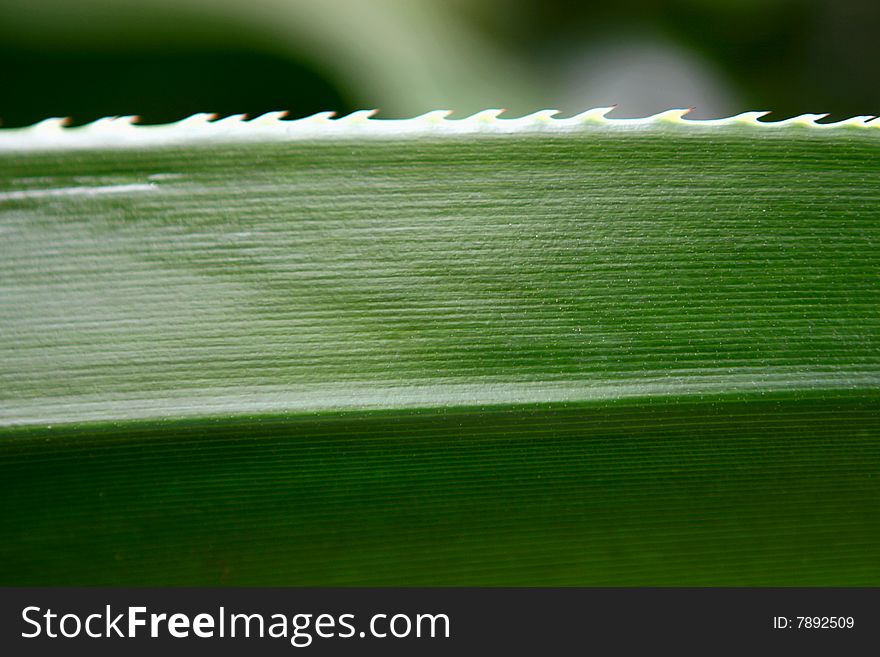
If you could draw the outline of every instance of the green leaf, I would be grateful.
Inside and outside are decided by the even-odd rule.
[[[435,114],[407,121],[315,117],[297,122],[193,119],[173,126],[134,127],[119,119],[77,129],[47,123],[22,131],[0,131],[0,483],[0,584],[343,584],[878,585],[880,572],[880,129],[869,117],[822,125],[812,116],[764,124],[753,114],[715,122],[684,121],[678,111],[642,120],[612,120],[595,110],[572,119],[553,119],[548,112],[510,121],[490,113],[455,122]]]

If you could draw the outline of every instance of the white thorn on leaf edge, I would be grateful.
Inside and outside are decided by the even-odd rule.
[[[199,113],[172,124],[143,126],[136,124],[138,117],[131,116],[103,118],[83,126],[67,128],[68,119],[50,118],[25,128],[0,129],[0,151],[141,147],[207,142],[276,141],[330,138],[408,137],[440,135],[504,134],[530,132],[557,133],[571,132],[593,126],[628,129],[660,127],[674,125],[701,127],[730,126],[751,126],[763,129],[798,126],[824,130],[839,128],[880,128],[880,117],[858,116],[832,123],[818,123],[828,114],[806,114],[779,121],[760,120],[770,112],[752,111],[721,119],[693,120],[685,118],[691,109],[670,109],[645,118],[623,119],[607,117],[614,107],[601,107],[588,110],[568,118],[557,118],[558,110],[544,109],[519,118],[502,118],[503,109],[487,109],[462,119],[450,119],[451,110],[435,110],[410,119],[374,119],[377,110],[360,110],[335,119],[335,112],[321,112],[301,119],[285,120],[286,112],[270,112],[251,119],[242,114],[219,118],[215,114]]]

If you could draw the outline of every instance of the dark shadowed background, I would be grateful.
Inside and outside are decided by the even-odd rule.
[[[26,125],[51,116],[71,116],[76,124],[111,115],[139,115],[145,123],[172,121],[196,112],[257,114],[284,108],[295,117],[330,109],[343,113],[358,108],[378,108],[384,117],[408,116],[438,108],[453,109],[458,117],[491,106],[521,114],[548,107],[572,114],[590,107],[617,104],[616,116],[639,116],[672,107],[695,107],[694,117],[715,117],[752,109],[773,110],[775,119],[802,113],[830,112],[833,118],[880,113],[876,68],[880,57],[880,1],[852,2],[841,0],[624,0],[572,3],[561,0],[0,0],[0,119],[5,127]]]

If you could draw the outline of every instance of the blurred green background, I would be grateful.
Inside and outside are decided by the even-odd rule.
[[[695,106],[694,117],[717,117],[751,109],[773,110],[775,119],[806,112],[830,112],[833,119],[880,112],[880,88],[876,83],[876,67],[880,57],[880,2],[829,0],[625,0],[573,3],[556,0],[0,0],[0,118],[5,126],[23,126],[50,116],[71,116],[77,124],[104,116],[137,114],[147,123],[172,121],[196,112],[257,114],[285,108],[295,117],[330,109],[343,113],[358,108],[378,108],[384,117],[408,116],[438,108],[452,109],[458,117],[489,107],[507,108],[513,116],[549,106],[570,114],[595,106],[618,104],[616,116],[640,116],[671,107]]]

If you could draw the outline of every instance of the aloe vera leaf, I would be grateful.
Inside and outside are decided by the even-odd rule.
[[[402,122],[320,116],[298,122],[193,119],[174,126],[136,128],[121,120],[70,130],[49,122],[28,131],[0,131],[0,223],[4,236],[0,325],[0,449],[4,510],[0,583],[462,584],[877,584],[880,579],[879,422],[880,129],[869,117],[823,126],[811,116],[767,125],[752,114],[716,122],[686,121],[678,111],[639,121],[612,120],[597,110],[565,121],[542,113],[514,121],[486,113],[459,122],[432,115]]]

